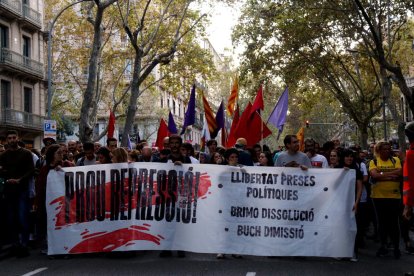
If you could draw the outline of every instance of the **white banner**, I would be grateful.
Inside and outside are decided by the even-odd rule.
[[[81,253],[138,250],[180,250],[203,253],[220,253],[271,256],[307,256],[352,257],[356,231],[355,218],[352,210],[355,191],[355,171],[338,169],[311,169],[304,171],[297,168],[250,167],[243,168],[217,165],[188,165],[176,166],[172,164],[150,163],[127,163],[66,168],[49,172],[47,190],[48,236],[49,254],[74,254]]]

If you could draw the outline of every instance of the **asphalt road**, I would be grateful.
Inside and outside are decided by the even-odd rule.
[[[75,255],[68,259],[50,259],[46,256],[41,254],[39,250],[33,249],[29,257],[21,259],[13,257],[6,258],[0,261],[0,275],[107,275],[246,275],[250,276],[259,275],[382,275],[404,275],[408,272],[414,273],[414,255],[403,254],[400,260],[395,260],[392,256],[380,258],[375,257],[375,252],[378,245],[371,242],[366,249],[361,249],[358,263],[354,263],[347,260],[337,260],[330,258],[293,258],[287,257],[271,258],[252,256],[245,256],[241,259],[235,259],[230,256],[223,260],[216,260],[215,255],[207,254],[187,253],[186,258],[178,258],[174,256],[170,258],[158,258],[158,252],[142,252],[136,253],[131,256],[116,256],[101,254]]]

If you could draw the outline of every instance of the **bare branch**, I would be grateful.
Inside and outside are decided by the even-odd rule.
[[[138,27],[138,32],[141,32],[144,26],[144,23],[145,19],[149,6],[151,2],[151,0],[148,0],[144,9],[143,12],[140,23]]]
[[[151,49],[156,39],[155,39],[159,31],[160,27],[169,8],[169,7],[173,1],[174,0],[169,0],[166,7],[163,11],[157,25],[155,29],[149,37],[148,41],[142,43],[144,50],[143,56],[144,55],[145,56]],[[143,20],[141,20],[142,25],[143,24]],[[152,0],[148,0],[149,3]],[[142,18],[143,19],[145,15],[145,13]],[[143,26],[144,25],[139,26],[142,28]],[[180,27],[179,25],[178,29]],[[185,11],[187,8],[186,6],[186,8]]]
[[[144,88],[140,90],[139,96],[140,96],[147,90],[156,84],[160,82],[165,79],[165,76],[164,76],[160,78],[155,81],[154,81],[148,85]]]

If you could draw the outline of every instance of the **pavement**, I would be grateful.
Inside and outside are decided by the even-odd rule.
[[[402,254],[401,259],[395,260],[392,255],[380,258],[375,257],[375,252],[379,245],[369,240],[366,249],[360,249],[359,262],[351,262],[347,260],[339,260],[331,258],[297,257],[283,257],[271,258],[255,256],[245,256],[241,259],[235,259],[228,255],[223,260],[219,260],[212,254],[187,253],[186,258],[179,258],[175,255],[169,258],[159,258],[159,252],[154,251],[140,252],[132,252],[128,254],[92,254],[72,255],[68,258],[59,257],[51,258],[41,254],[39,249],[32,249],[30,256],[25,258],[7,257],[0,261],[0,275],[23,275],[27,276],[36,275],[170,275],[242,275],[250,276],[261,275],[370,275],[410,275],[414,275],[414,255]]]

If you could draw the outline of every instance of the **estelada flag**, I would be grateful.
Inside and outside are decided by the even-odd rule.
[[[300,144],[299,151],[304,151],[304,129],[302,126],[297,133],[296,135],[298,140],[299,140],[299,146]]]

